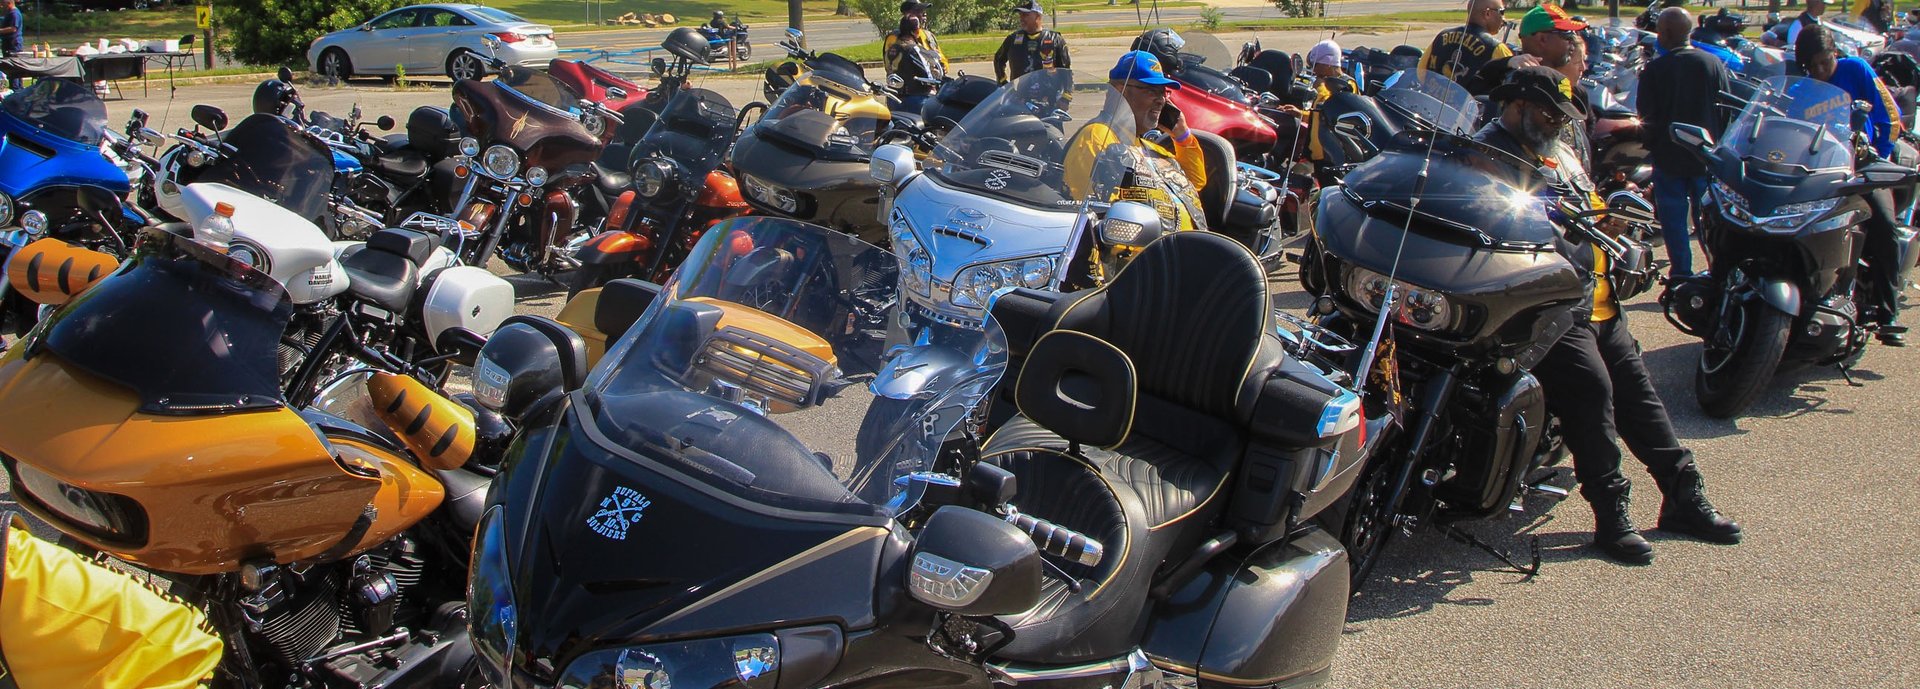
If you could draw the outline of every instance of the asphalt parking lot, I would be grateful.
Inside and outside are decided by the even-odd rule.
[[[1604,560],[1589,545],[1592,514],[1577,497],[1563,505],[1535,499],[1526,515],[1464,526],[1479,537],[1517,554],[1537,538],[1545,568],[1532,578],[1511,572],[1484,553],[1426,530],[1392,544],[1371,585],[1352,605],[1337,664],[1334,687],[1920,687],[1920,537],[1919,425],[1913,419],[1920,400],[1920,348],[1873,347],[1848,381],[1835,369],[1813,369],[1781,377],[1741,420],[1714,420],[1700,414],[1691,388],[1698,343],[1667,324],[1651,294],[1633,301],[1625,310],[1684,441],[1696,451],[1714,503],[1745,526],[1746,542],[1736,546],[1711,545],[1649,531],[1658,553],[1652,565],[1628,568]],[[357,102],[369,116],[391,114],[400,120],[415,105],[447,103],[444,85],[400,91],[371,83],[347,87],[302,87],[308,107],[343,114]],[[186,125],[189,106],[206,101],[243,114],[252,84],[208,84],[108,103],[116,128],[133,106],[147,110],[162,131]],[[525,311],[554,315],[565,290],[539,278],[515,277]],[[1659,493],[1642,471],[1627,470],[1637,482],[1633,514],[1642,527],[1654,526]],[[741,104],[758,94],[758,80],[732,77],[707,84]],[[1296,310],[1306,302],[1288,266],[1273,282],[1278,303]]]

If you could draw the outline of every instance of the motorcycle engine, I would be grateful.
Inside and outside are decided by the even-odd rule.
[[[358,642],[387,635],[398,626],[416,627],[423,612],[408,595],[421,583],[427,566],[414,541],[403,536],[353,559],[300,572],[291,566],[260,566],[244,576],[256,590],[240,599],[249,631],[272,652],[260,656],[290,667],[298,667],[340,641]],[[379,654],[382,649],[372,648],[354,655]]]

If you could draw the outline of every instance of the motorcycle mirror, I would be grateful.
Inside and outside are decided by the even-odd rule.
[[[1713,136],[1704,128],[1694,125],[1673,122],[1670,126],[1670,135],[1675,142],[1694,150],[1698,154],[1703,155],[1713,147]]]
[[[228,123],[228,117],[220,107],[204,104],[197,104],[191,109],[190,118],[198,125],[217,132],[225,129]]]
[[[1357,138],[1366,139],[1370,137],[1371,129],[1371,122],[1364,114],[1357,112],[1350,112],[1339,115],[1334,126],[1335,130],[1343,134]]]
[[[1123,201],[1112,204],[1099,226],[1100,242],[1109,246],[1135,248],[1144,247],[1160,237],[1163,232],[1160,214],[1151,207],[1138,202]]]
[[[462,327],[453,327],[441,332],[434,342],[434,349],[441,354],[451,355],[454,362],[470,367],[476,365],[479,354],[486,344],[487,338],[469,329]]]
[[[948,504],[934,512],[918,536],[912,550],[912,565],[907,572],[907,588],[914,598],[927,605],[966,616],[1012,614],[1030,609],[1040,601],[1043,564],[1032,538],[1008,522],[987,513]]]
[[[905,86],[905,80],[897,74],[888,74],[886,81],[888,88],[897,90]]]
[[[896,188],[905,183],[908,178],[915,170],[915,158],[912,150],[899,144],[888,144],[876,148],[870,157],[870,175],[873,180],[889,187]]]
[[[803,31],[797,28],[789,27],[786,31],[786,35],[793,41],[796,46],[800,43],[804,35]]]
[[[135,128],[145,127],[150,119],[150,115],[143,110],[137,108],[132,111],[131,120],[135,125]]]
[[[1635,215],[1651,219],[1654,208],[1652,204],[1641,195],[1635,192],[1626,190],[1618,190],[1607,195],[1607,207],[1611,209],[1633,211]]]
[[[614,101],[625,100],[629,94],[624,88],[616,86],[606,87],[606,99]]]
[[[657,77],[663,77],[667,70],[667,61],[662,57],[655,57],[651,63],[651,67],[653,74]]]
[[[293,83],[293,74],[290,68],[283,66],[278,69],[276,76],[278,80],[287,83]]]
[[[478,351],[473,373],[473,390],[478,403],[511,419],[519,420],[545,402],[584,384],[587,371],[585,342],[581,336],[552,319],[538,316],[517,315],[507,318]]]
[[[376,122],[376,127],[383,131],[388,131],[393,129],[396,125],[394,118],[389,115],[382,115]]]

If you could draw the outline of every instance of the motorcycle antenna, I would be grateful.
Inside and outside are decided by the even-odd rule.
[[[1389,321],[1393,316],[1393,306],[1397,300],[1397,273],[1401,263],[1410,228],[1428,184],[1432,157],[1436,149],[1440,134],[1437,128],[1431,134],[1428,149],[1423,157],[1421,167],[1415,178],[1413,191],[1409,199],[1407,211],[1392,263],[1388,271],[1386,284],[1372,332],[1355,373],[1356,378],[1361,382],[1362,395],[1371,391],[1364,383],[1371,371]]]

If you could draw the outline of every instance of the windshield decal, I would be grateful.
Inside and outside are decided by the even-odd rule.
[[[630,526],[639,522],[643,516],[643,512],[651,503],[650,499],[630,488],[623,486],[618,486],[613,489],[612,493],[600,501],[597,509],[587,520],[587,525],[596,533],[613,540],[625,540]]]

